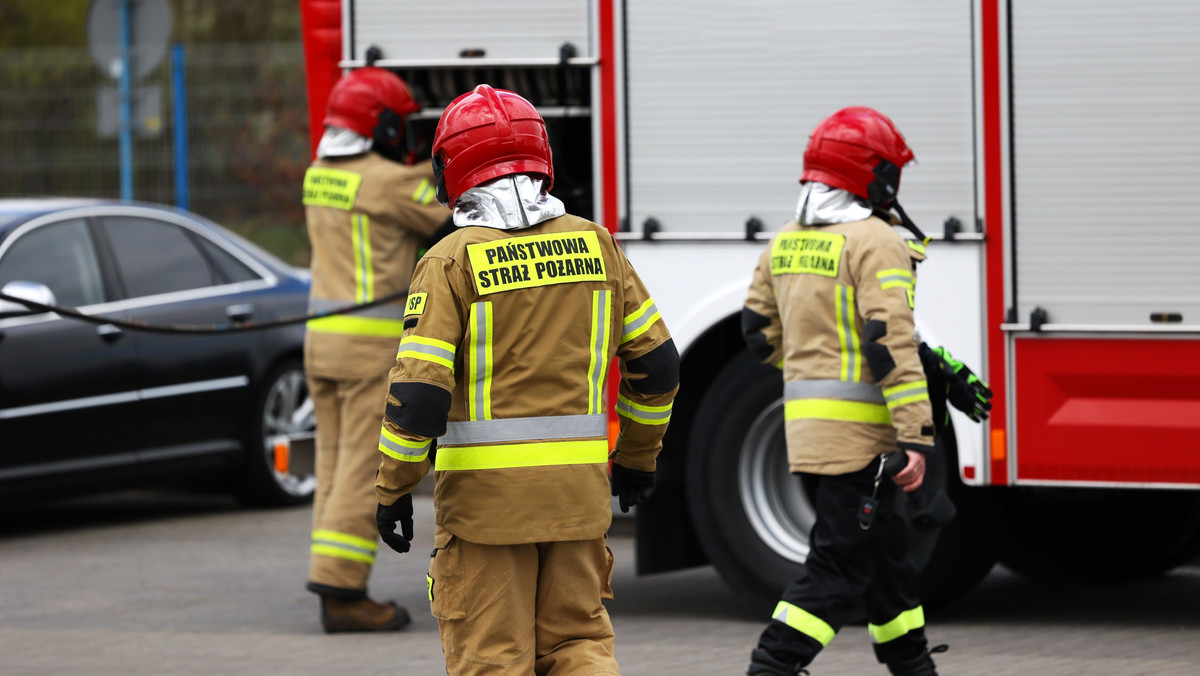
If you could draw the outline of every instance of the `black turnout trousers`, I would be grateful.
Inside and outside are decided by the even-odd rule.
[[[786,587],[776,614],[761,636],[758,647],[784,663],[807,665],[845,624],[859,620],[864,606],[877,660],[884,662],[910,658],[924,651],[927,644],[919,595],[919,572],[910,551],[909,527],[904,514],[905,493],[888,478],[881,479],[875,498],[878,506],[868,529],[861,527],[859,514],[864,498],[871,496],[881,459],[875,459],[862,470],[845,475],[818,476],[815,496],[817,519],[810,536],[811,550],[806,563],[807,574]]]

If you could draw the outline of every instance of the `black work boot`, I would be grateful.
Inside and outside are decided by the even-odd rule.
[[[804,669],[801,664],[790,664],[780,661],[763,649],[756,649],[752,651],[751,660],[746,676],[794,676],[810,673]]]
[[[348,599],[327,595],[321,595],[321,621],[325,633],[388,631],[397,631],[410,623],[410,616],[405,609],[390,601],[379,603],[367,597]]]
[[[948,651],[948,645],[942,644],[929,649],[910,659],[893,661],[886,663],[890,673],[894,676],[937,676],[935,665],[931,657],[932,654]]]

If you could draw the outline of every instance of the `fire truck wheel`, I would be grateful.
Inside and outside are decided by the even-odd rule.
[[[1001,508],[1004,512],[1000,561],[1015,572],[1035,581],[1061,583],[1090,583],[1122,581],[1155,576],[1191,560],[1200,531],[1200,493],[1192,491],[1148,491],[1081,489],[1031,489],[1006,495]]]
[[[809,550],[808,535],[815,520],[810,484],[789,472],[786,459],[781,375],[778,369],[762,365],[743,352],[720,372],[699,406],[691,436],[694,441],[687,468],[688,502],[695,530],[708,557],[726,583],[760,612],[769,613],[787,584],[804,574],[804,562]],[[925,569],[922,581],[925,604],[933,606],[958,598],[979,583],[995,564],[996,556],[978,519],[989,511],[976,503],[977,494],[960,495],[961,483],[943,468],[958,466],[952,435],[945,435],[944,462],[936,467],[941,476],[926,479],[945,484],[960,514],[942,531],[915,531],[914,555]]]

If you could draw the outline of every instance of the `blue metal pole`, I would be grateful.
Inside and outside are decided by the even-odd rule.
[[[177,204],[181,209],[189,209],[189,165],[185,65],[185,53],[183,44],[177,42],[172,48],[172,80],[173,100],[175,183]]]
[[[130,0],[121,0],[119,10],[119,31],[121,67],[119,81],[119,122],[120,184],[121,198],[127,201],[133,198],[132,157],[132,116],[131,93],[132,80],[130,56],[132,37],[132,26]]]

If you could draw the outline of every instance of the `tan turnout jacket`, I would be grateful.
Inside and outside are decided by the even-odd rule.
[[[421,244],[451,215],[448,209],[436,202],[431,162],[409,167],[386,159],[375,152],[344,158],[318,158],[305,174],[304,191],[307,227],[312,248],[310,312],[322,312],[349,305],[369,302],[407,288]],[[403,296],[392,303],[357,312],[308,321],[305,345],[305,364],[310,375],[329,378],[360,378],[377,376],[389,369],[402,329]]]
[[[611,523],[605,384],[614,355],[622,360],[618,410],[621,431],[612,460],[635,470],[654,471],[678,379],[674,344],[648,292],[610,234],[600,226],[569,214],[518,231],[466,226],[438,243],[418,264],[407,305],[406,328],[391,378],[387,409],[380,440],[381,462],[376,487],[380,503],[389,504],[412,489],[430,468],[429,441],[436,436],[435,504],[439,529],[479,544],[510,544],[602,538]]]
[[[785,415],[789,463],[792,471],[831,475],[859,471],[880,453],[903,447],[932,451],[933,427],[924,373],[918,354],[913,313],[916,261],[924,259],[924,246],[901,238],[889,224],[873,216],[863,221],[817,226],[802,226],[793,221],[783,227],[760,258],[746,299],[743,326],[748,342],[764,361],[782,367],[785,384]]]

